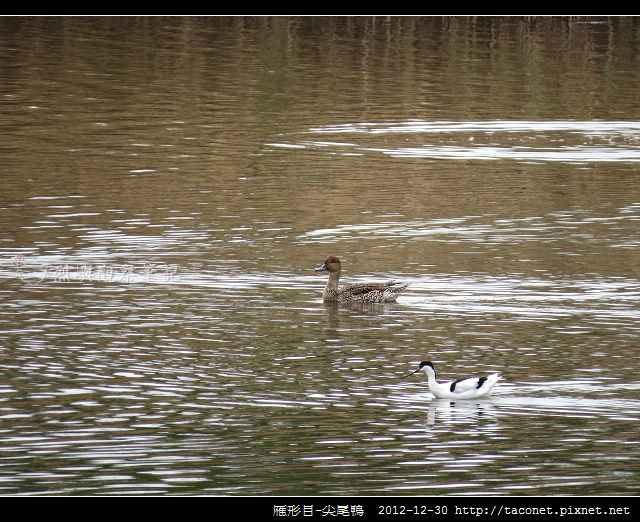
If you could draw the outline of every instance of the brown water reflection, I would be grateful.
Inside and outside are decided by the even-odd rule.
[[[637,494],[638,354],[638,223],[640,219],[637,41],[638,18],[257,17],[133,18],[0,18],[3,186],[0,192],[0,365],[4,378],[0,387],[0,494]],[[330,253],[343,258],[347,281],[395,277],[412,283],[397,304],[378,307],[327,307],[320,301],[325,279],[311,270]],[[487,401],[461,403],[433,401],[423,381],[399,379],[426,356],[436,361],[446,377],[501,369],[506,378]]]

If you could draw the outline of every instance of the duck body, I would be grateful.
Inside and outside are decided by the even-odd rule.
[[[323,300],[326,302],[367,302],[374,303],[395,302],[398,296],[408,285],[392,281],[381,283],[357,283],[344,285],[341,289],[339,286],[339,281],[341,273],[341,267],[340,260],[334,256],[330,256],[325,261],[321,267],[314,269],[317,271],[329,271],[329,278],[323,293]]]
[[[501,378],[500,373],[493,373],[487,376],[465,378],[441,383],[436,380],[436,375],[434,367],[432,363],[428,361],[420,362],[418,370],[411,372],[408,376],[419,372],[425,374],[428,380],[429,389],[436,398],[445,399],[476,399],[486,397],[492,390],[495,385]]]

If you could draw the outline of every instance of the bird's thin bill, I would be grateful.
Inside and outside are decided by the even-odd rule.
[[[401,379],[407,378],[408,377],[418,372],[419,372],[420,369],[413,371],[408,374],[401,377]]]

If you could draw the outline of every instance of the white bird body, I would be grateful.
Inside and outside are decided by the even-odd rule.
[[[432,362],[425,361],[420,363],[418,370],[411,372],[408,376],[419,372],[426,374],[428,381],[429,389],[436,398],[445,399],[475,399],[487,396],[491,391],[494,386],[501,378],[500,373],[494,373],[487,376],[479,377],[472,377],[439,383],[436,379],[436,374]]]

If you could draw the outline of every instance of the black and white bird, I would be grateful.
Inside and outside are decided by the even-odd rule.
[[[432,363],[428,361],[422,361],[417,369],[404,377],[407,377],[416,373],[423,373],[427,376],[429,389],[436,398],[445,399],[475,399],[487,396],[491,391],[494,386],[501,378],[500,373],[493,373],[487,376],[479,377],[469,377],[441,383],[437,382],[435,369]]]

